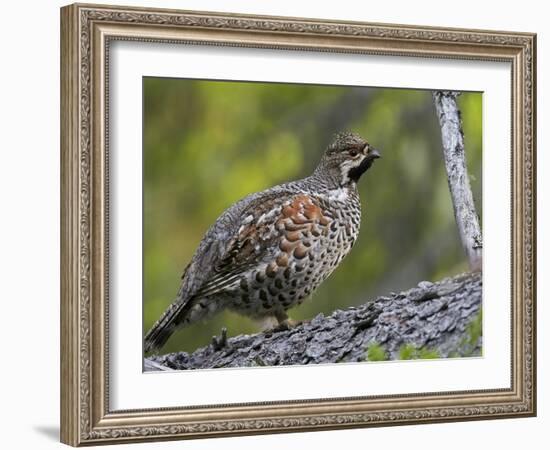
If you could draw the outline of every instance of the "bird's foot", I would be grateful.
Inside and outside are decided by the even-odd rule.
[[[280,324],[273,328],[273,332],[289,331],[290,330],[302,324],[304,322],[302,321],[298,321],[288,318],[278,323]]]
[[[227,328],[223,327],[221,331],[221,335],[218,337],[219,336],[214,336],[213,335],[211,344],[214,349],[214,350],[218,351],[227,346]]]

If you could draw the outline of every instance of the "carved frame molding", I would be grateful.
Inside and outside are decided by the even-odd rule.
[[[61,440],[73,446],[134,441],[283,432],[510,417],[533,416],[536,410],[535,287],[536,268],[535,77],[536,38],[534,34],[289,18],[75,4],[61,9],[61,181],[62,185],[61,312]],[[108,405],[108,266],[108,112],[107,108],[109,44],[113,40],[130,40],[246,47],[439,58],[508,61],[512,68],[512,266],[512,385],[510,389],[315,400],[132,411],[110,411]]]

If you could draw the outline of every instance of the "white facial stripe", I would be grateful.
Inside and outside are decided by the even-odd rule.
[[[347,160],[343,161],[340,165],[341,174],[342,176],[342,180],[341,184],[343,185],[348,184],[350,180],[348,174],[351,169],[359,166],[363,160],[364,160],[365,156],[361,156],[363,157],[352,160]]]

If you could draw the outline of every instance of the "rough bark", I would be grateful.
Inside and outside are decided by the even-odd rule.
[[[412,353],[420,357],[429,350],[432,357],[478,356],[481,352],[482,338],[480,332],[475,331],[475,324],[479,322],[481,312],[482,278],[480,273],[472,273],[449,278],[436,283],[423,281],[413,288],[403,292],[377,298],[360,306],[336,311],[327,317],[320,314],[310,321],[288,330],[238,336],[228,339],[223,348],[213,344],[190,353],[182,352],[145,358],[145,370],[174,370],[231,367],[269,366],[367,361],[370,348],[384,349],[386,359],[399,359],[405,348],[418,350]]]
[[[456,98],[460,93],[449,91],[437,91],[432,94],[441,129],[444,159],[455,217],[463,247],[467,255],[471,271],[480,271],[482,266],[482,236],[470,186],[465,157],[464,138],[461,123],[460,111],[456,102]]]

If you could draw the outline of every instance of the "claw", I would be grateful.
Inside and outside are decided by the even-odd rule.
[[[227,328],[223,327],[221,331],[221,335],[219,337],[217,336],[213,336],[212,339],[212,343],[211,343],[214,350],[218,351],[227,346]]]

